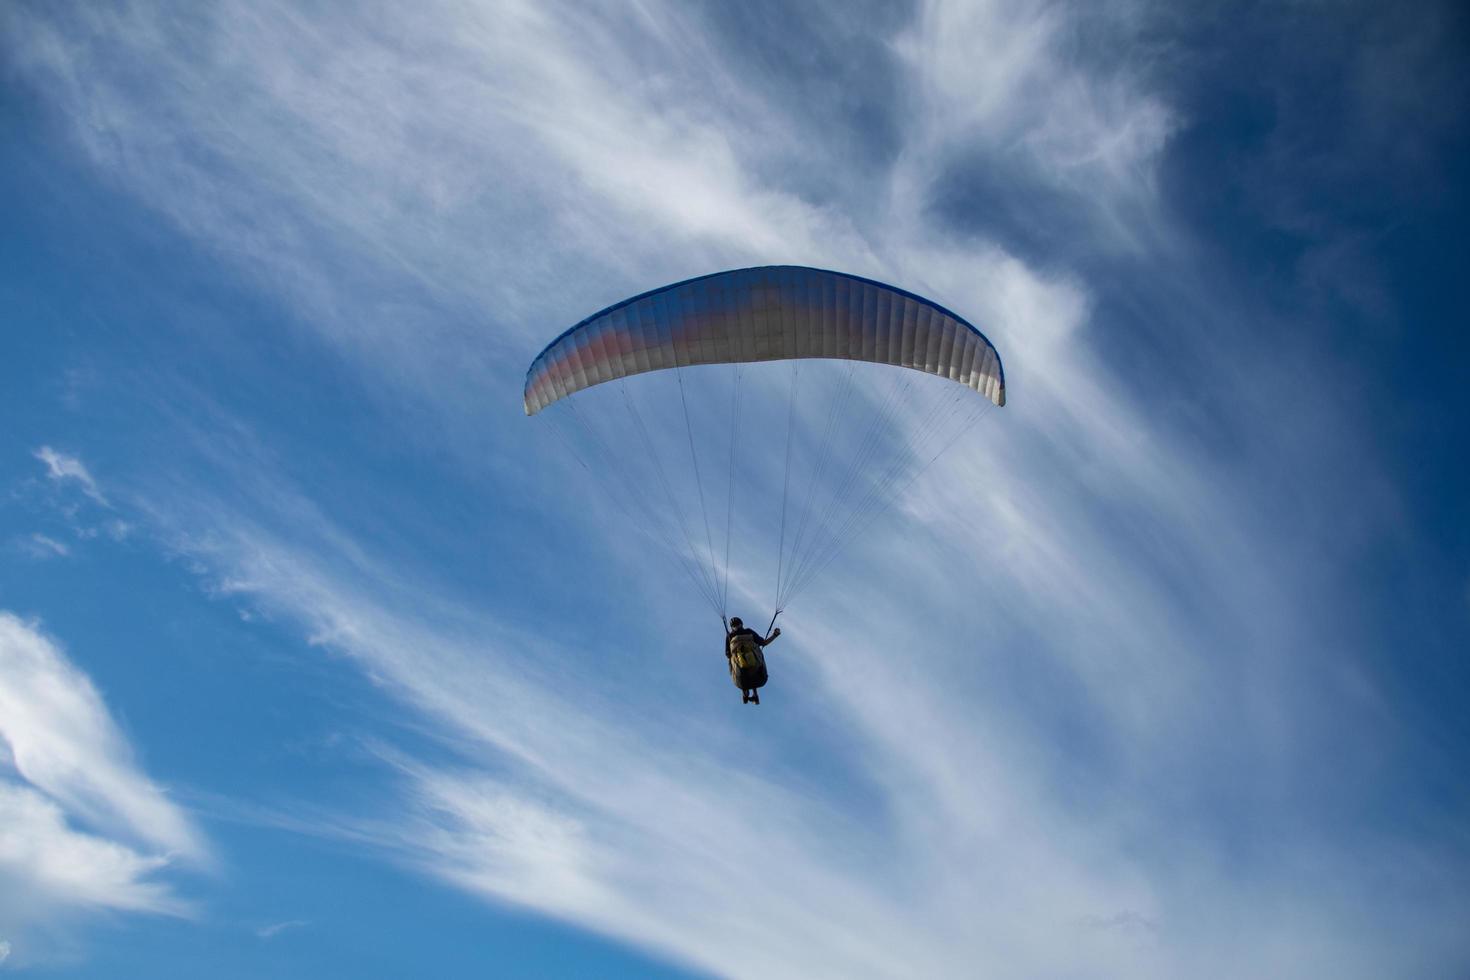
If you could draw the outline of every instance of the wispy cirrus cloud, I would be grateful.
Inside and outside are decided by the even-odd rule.
[[[518,351],[545,332],[543,321],[570,322],[654,273],[665,281],[741,263],[795,261],[881,276],[925,270],[928,256],[944,258],[978,280],[1004,280],[1020,269],[995,242],[952,248],[922,218],[922,202],[888,175],[825,203],[807,199],[808,174],[841,171],[819,122],[752,94],[696,14],[678,5],[655,5],[636,18],[605,18],[568,5],[448,3],[432,18],[383,34],[246,5],[220,7],[202,22],[180,21],[164,9],[82,13],[62,25],[22,20],[33,39],[23,61],[35,78],[48,79],[77,118],[101,119],[105,128],[73,131],[94,163],[130,191],[258,276],[308,327],[414,387],[464,371],[495,374],[490,358],[509,342]],[[169,39],[191,29],[251,55],[234,64],[211,64],[202,45]],[[439,303],[457,308],[506,310],[494,334],[465,330]],[[149,97],[111,80],[106,72],[135,58],[157,66],[138,81]],[[360,288],[361,307],[321,263],[323,242]],[[385,268],[397,279],[390,317],[373,311]],[[922,159],[944,135],[921,127],[904,133]],[[416,50],[436,50],[435,72],[414,69]],[[229,127],[215,123],[220,98],[233,101]],[[1013,70],[1029,76],[1048,70],[1022,57]],[[793,173],[791,188],[765,173],[776,166]],[[1077,130],[1058,108],[1056,126]]]
[[[49,446],[42,446],[32,454],[45,465],[48,477],[54,482],[73,482],[93,501],[105,507],[110,506],[96,481],[80,458],[74,455],[58,451]]]
[[[4,829],[0,831],[0,878],[5,879],[7,899],[0,902],[7,931],[52,916],[63,917],[78,910],[108,910],[184,915],[189,906],[178,898],[169,884],[154,879],[170,863],[167,857],[145,854],[107,837],[76,830],[62,807],[46,794],[9,781],[0,781],[0,811]],[[23,892],[31,897],[30,903],[14,901]]]
[[[721,748],[744,736],[694,710],[667,705],[668,717],[630,723],[626,707],[608,698],[600,668],[549,648],[541,637],[515,634],[411,588],[399,595],[362,587],[387,572],[369,566],[342,578],[327,552],[300,549],[218,512],[208,538],[175,542],[204,566],[219,569],[219,588],[261,605],[279,620],[296,621],[313,641],[347,655],[384,688],[437,726],[461,763],[424,763],[395,752],[384,757],[404,787],[399,812],[374,819],[342,813],[312,822],[475,894],[540,910],[708,969],[753,975],[905,975],[916,967],[935,974],[983,947],[1023,962],[1037,951],[1003,938],[1015,919],[1041,912],[1059,928],[1086,936],[1066,923],[1123,905],[1152,908],[1148,893],[1121,871],[1080,871],[1016,840],[1011,861],[985,851],[988,873],[1015,885],[1032,878],[1025,905],[986,906],[994,920],[973,936],[975,907],[953,908],[946,903],[975,871],[974,825],[952,836],[954,820],[969,825],[980,814],[936,812],[925,777],[898,776],[907,764],[895,758],[890,785],[880,789],[885,815],[873,826],[850,812],[844,795],[827,796],[813,772],[775,779]],[[768,916],[764,941],[753,948],[728,927],[753,907]],[[829,761],[857,775],[874,764],[861,750]],[[1024,781],[987,786],[1014,807]],[[859,717],[835,721],[838,731],[858,735],[869,727]],[[898,735],[868,730],[850,741],[860,747]],[[750,751],[763,756],[776,749],[755,738]]]
[[[130,748],[92,683],[39,628],[8,613],[0,613],[0,718],[0,735],[9,746],[12,764],[19,776],[93,825],[184,858],[199,859],[205,856],[204,843],[183,812],[138,770]]]
[[[299,919],[290,919],[267,924],[259,927],[255,931],[255,935],[260,939],[266,941],[273,939],[286,931],[304,928],[311,924],[309,920]]]
[[[1086,249],[1150,246],[1151,225],[1159,223],[1157,169],[1169,139],[1180,126],[1180,115],[1149,81],[1149,67],[1127,43],[1147,20],[1145,10],[1117,4],[1105,11],[1080,5],[927,0],[919,5],[914,22],[894,41],[914,86],[912,132],[892,177],[905,205],[934,222],[931,197],[950,170],[981,168],[1000,172],[1010,201],[993,201],[996,210],[1013,206],[1052,216],[1046,194],[1059,195],[1086,217]]]
[[[1158,166],[1184,120],[1137,62],[1076,41],[1076,22],[1126,37],[1136,7],[925,3],[867,66],[895,79],[888,156],[859,175],[844,172],[840,124],[746,81],[724,38],[684,5],[650,4],[617,19],[559,4],[441,4],[427,17],[380,10],[386,30],[276,6],[227,5],[190,20],[165,8],[76,12],[74,22],[19,15],[35,43],[24,56],[100,171],[255,279],[310,332],[446,415],[483,418],[483,378],[515,381],[519,351],[612,298],[716,266],[790,259],[899,280],[981,321],[1007,357],[1013,402],[986,432],[985,450],[945,465],[906,506],[905,534],[875,531],[827,593],[833,612],[799,612],[789,679],[825,710],[819,767],[791,764],[774,738],[609,682],[605,664],[416,584],[253,461],[228,484],[254,479],[286,513],[245,514],[192,484],[153,519],[230,594],[256,601],[357,666],[452,745],[454,764],[390,756],[401,794],[391,819],[338,815],[342,834],[487,899],[528,906],[711,970],[761,975],[966,974],[982,963],[1015,974],[1264,975],[1380,976],[1403,972],[1403,948],[1446,963],[1464,948],[1446,926],[1466,904],[1453,859],[1436,873],[1431,845],[1334,833],[1330,809],[1366,805],[1395,732],[1344,628],[1300,611],[1326,585],[1303,556],[1374,511],[1313,499],[1317,527],[1296,522],[1281,500],[1309,485],[1335,452],[1360,461],[1365,450],[1322,420],[1336,405],[1314,364],[1264,357],[1227,328],[1259,313],[1191,265],[1187,239],[1159,197]],[[1004,230],[1062,215],[1047,261],[1028,261]],[[1128,323],[1099,321],[1105,286],[1144,295]],[[1149,363],[1148,337],[1176,345],[1188,382]],[[1438,912],[1384,896],[1379,881],[1422,884]],[[755,907],[768,931],[754,952],[729,929]],[[944,195],[998,172],[991,195],[962,208]],[[652,593],[677,590],[640,560],[638,577]],[[1289,390],[1293,411],[1266,415],[1264,399]],[[1247,448],[1223,460],[1209,440]]]
[[[778,732],[738,731],[703,701],[682,705],[609,683],[604,665],[414,586],[331,526],[331,519],[280,484],[258,499],[277,501],[278,532],[189,492],[166,511],[207,532],[175,531],[174,544],[213,576],[216,589],[258,606],[349,660],[439,733],[453,761],[425,761],[395,750],[380,753],[401,789],[395,810],[374,816],[314,813],[307,824],[488,899],[530,907],[702,968],[739,975],[951,975],[980,960],[1024,974],[1086,965],[1135,976],[1214,975],[1216,957],[1248,934],[1261,942],[1248,972],[1294,963],[1304,975],[1371,975],[1393,967],[1393,951],[1343,938],[1342,924],[1374,918],[1413,931],[1433,959],[1454,945],[1436,921],[1415,925],[1413,909],[1366,890],[1361,868],[1402,881],[1421,880],[1452,906],[1465,900],[1449,872],[1424,876],[1429,853],[1390,838],[1346,848],[1336,840],[1287,834],[1271,867],[1235,867],[1215,829],[1178,826],[1234,759],[1211,746],[1227,733],[1260,768],[1231,774],[1229,785],[1248,800],[1303,764],[1265,715],[1212,708],[1214,690],[1234,689],[1240,663],[1181,663],[1177,645],[1202,642],[1128,561],[1075,580],[1098,595],[1081,596],[1042,637],[1029,635],[1067,564],[1019,580],[969,568],[974,584],[997,594],[982,606],[993,617],[1011,603],[1037,604],[984,625],[978,650],[957,642],[955,624],[944,628],[941,580],[964,574],[970,558],[918,560],[885,539],[871,549],[904,564],[930,601],[843,574],[851,608],[801,615],[778,667],[781,689],[823,709],[826,730],[818,769],[783,763]],[[1024,706],[1013,703],[1003,651],[1020,647],[1028,658],[1057,659],[1079,688],[1056,687]],[[763,942],[754,951],[728,928],[750,908],[764,908]],[[1005,556],[989,538],[1006,531],[943,523],[938,533],[974,535],[977,554]],[[1099,739],[1086,760],[1069,759],[1057,741],[1070,726]],[[1275,695],[1286,712],[1325,692],[1289,686]],[[896,651],[907,650],[917,669],[898,669]],[[913,623],[929,622],[917,651]]]
[[[115,516],[116,509],[79,455],[59,451],[44,445],[30,454],[44,465],[47,478],[52,485],[74,488],[109,514],[104,519],[90,519],[76,502],[63,495],[48,495],[44,498],[53,512],[52,518],[61,518],[77,541],[87,542],[104,536],[114,542],[123,542],[134,529],[128,522]],[[75,546],[55,535],[37,531],[16,540],[13,544],[19,551],[40,560],[70,557]]]
[[[0,611],[0,747],[6,750],[0,765],[0,928],[13,940],[82,912],[109,910],[175,915],[190,914],[191,908],[164,874],[181,866],[203,867],[209,860],[204,839],[185,812],[139,770],[130,747],[92,683],[36,625]]]
[[[24,548],[33,557],[40,559],[67,557],[71,550],[67,544],[42,533],[35,532],[22,542]]]

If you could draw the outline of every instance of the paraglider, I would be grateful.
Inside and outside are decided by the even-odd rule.
[[[866,527],[967,431],[985,407],[1005,405],[1005,381],[999,355],[988,339],[969,322],[930,300],[889,285],[843,273],[796,266],[767,266],[716,273],[651,290],[608,307],[566,330],[542,350],[527,371],[523,396],[526,415],[546,413],[577,459],[634,526],[659,543],[723,623],[726,619],[735,542],[760,560],[736,562],[738,571],[769,561],[775,568],[771,625],[763,637],[732,619],[726,629],[726,655],[746,703],[760,703],[757,691],[767,680],[762,648],[781,634],[774,621]],[[651,419],[624,379],[651,374],[638,388],[672,376]],[[739,464],[741,432],[769,436],[758,466]],[[598,391],[616,391],[583,410],[578,405]],[[802,370],[812,360],[834,365],[832,372]],[[737,498],[743,523],[755,529],[735,535]],[[688,471],[682,487],[676,458],[687,454]],[[717,364],[729,375],[728,397],[718,382]],[[789,365],[784,399],[779,368],[768,361]],[[720,502],[724,504],[724,534],[717,537]],[[811,395],[826,396],[826,405],[810,405]],[[752,381],[758,397],[743,397]],[[740,577],[749,598],[751,577]]]
[[[758,689],[766,684],[769,677],[762,649],[781,635],[780,627],[776,627],[765,637],[744,625],[741,617],[732,617],[728,624],[726,638],[726,655],[732,679],[742,692],[742,703],[760,704]]]

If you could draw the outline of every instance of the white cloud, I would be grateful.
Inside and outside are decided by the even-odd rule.
[[[24,945],[26,962],[42,960],[59,927],[82,914],[109,911],[183,916],[192,914],[191,904],[179,897],[167,874],[182,863],[199,865],[207,859],[203,843],[187,816],[138,770],[130,749],[89,679],[34,625],[0,611],[0,930]]]
[[[109,506],[108,502],[87,468],[78,457],[55,450],[49,446],[42,446],[33,453],[34,457],[46,465],[48,478],[58,482],[75,481],[86,495],[100,505]]]
[[[1307,807],[1284,786],[1325,782],[1309,734],[1333,693],[1317,670],[1326,639],[1291,608],[1316,583],[1299,565],[1304,544],[1254,499],[1255,458],[1227,474],[1144,406],[1143,379],[1122,378],[1091,342],[1092,290],[1075,272],[1030,267],[998,244],[937,228],[927,208],[939,168],[968,151],[1027,176],[1098,219],[1084,249],[1148,248],[1158,209],[1153,177],[1178,116],[1123,62],[1104,69],[1069,59],[1065,5],[931,2],[894,42],[914,112],[902,114],[891,168],[816,204],[785,173],[839,174],[843,162],[806,119],[755,96],[682,5],[648,4],[615,21],[549,4],[449,4],[366,31],[314,19],[289,5],[226,5],[189,21],[147,11],[86,11],[70,33],[24,14],[26,60],[99,168],[194,238],[228,256],[331,341],[453,417],[463,408],[452,379],[472,377],[476,424],[500,344],[515,351],[620,294],[722,265],[792,259],[898,279],[983,323],[1006,356],[1013,400],[972,457],[953,460],[908,503],[906,533],[938,542],[921,562],[892,533],[875,535],[829,595],[835,612],[798,619],[781,682],[820,706],[821,772],[801,769],[769,730],[736,727],[711,707],[633,700],[601,664],[495,622],[391,574],[290,490],[268,485],[255,499],[282,502],[284,532],[212,505],[184,528],[182,547],[219,577],[222,591],[251,599],[342,654],[444,733],[465,759],[459,769],[393,758],[404,784],[401,813],[375,823],[343,816],[343,829],[456,886],[582,924],[713,971],[757,975],[945,975],[984,964],[1015,974],[1391,976],[1401,961],[1374,938],[1391,932],[1400,948],[1453,949],[1436,920],[1370,886],[1415,879],[1426,855],[1377,840],[1353,845],[1280,830],[1267,818]],[[1224,362],[1199,401],[1249,415],[1234,396],[1269,375],[1250,355],[1198,337],[1200,360]],[[501,313],[500,332],[485,338],[401,295],[417,284],[455,306]],[[1272,838],[1269,866],[1238,866],[1213,814],[1235,807],[1248,835]],[[101,791],[63,769],[51,779],[77,796],[156,808],[157,793]],[[1466,904],[1451,871],[1423,878],[1445,922]],[[1181,327],[1234,315],[1191,296],[1170,310]],[[1148,292],[1167,279],[1178,257],[1159,248],[1143,263]],[[39,455],[55,477],[90,481],[78,460]],[[764,934],[752,948],[733,928],[755,914]],[[1334,743],[1345,783],[1353,756]]]
[[[317,560],[215,515],[210,543],[193,545],[196,554],[226,571],[227,587],[302,625],[315,640],[348,655],[390,692],[438,723],[476,766],[449,772],[395,758],[406,779],[408,809],[396,820],[344,818],[354,840],[374,841],[411,864],[475,893],[524,905],[627,939],[708,969],[755,975],[903,975],[917,968],[933,976],[978,940],[969,924],[974,905],[959,910],[946,904],[981,857],[1015,888],[1008,905],[986,906],[995,923],[981,932],[1000,949],[1015,946],[1005,933],[1019,916],[1038,913],[1061,928],[1086,914],[1149,906],[1146,890],[1111,871],[1078,872],[1049,854],[1058,844],[1028,835],[1010,842],[1007,860],[988,849],[973,852],[973,831],[946,838],[959,814],[940,817],[920,783],[884,794],[889,815],[875,828],[854,817],[840,798],[825,798],[817,786],[763,777],[754,761],[775,749],[755,738],[746,757],[721,750],[746,738],[725,723],[676,706],[663,721],[641,712],[637,723],[606,696],[600,668],[559,654],[534,635],[516,635],[414,591],[402,596],[363,594],[321,570]],[[771,925],[755,950],[729,928],[755,907]],[[897,868],[914,859],[930,894],[889,894]],[[1006,800],[1025,787],[1005,779],[988,787]],[[836,764],[860,773],[874,760],[844,755]],[[400,599],[423,615],[394,612]],[[369,581],[385,570],[359,567]],[[883,857],[873,867],[855,856]],[[852,742],[860,754],[871,735]]]
[[[796,153],[802,174],[839,173],[842,165],[806,119],[749,93],[744,71],[711,45],[694,13],[678,4],[651,4],[638,16],[603,19],[584,9],[520,3],[444,5],[440,21],[415,17],[384,33],[316,21],[286,8],[228,4],[186,24],[160,12],[85,13],[65,32],[45,21],[29,22],[25,63],[74,119],[94,121],[74,133],[97,166],[181,227],[262,279],[309,326],[413,389],[459,390],[445,380],[464,379],[476,400],[505,343],[519,352],[553,322],[571,322],[653,275],[662,282],[731,265],[792,260],[924,285],[930,255],[962,269],[963,282],[1005,280],[1015,263],[994,245],[953,248],[920,220],[924,179],[901,172],[822,205],[766,174]],[[451,304],[502,311],[498,334],[466,333],[411,288],[417,283]],[[913,145],[900,164],[930,156],[942,134],[926,129],[903,134]],[[152,66],[125,86],[105,75],[112,63]],[[246,54],[226,65],[200,60],[216,43]],[[433,73],[418,72],[412,52],[423,44],[438,50]],[[1025,59],[1011,71],[1028,80],[1046,69]],[[325,241],[346,275],[321,264]],[[216,123],[226,99],[230,125]]]
[[[303,928],[311,924],[308,920],[300,919],[291,919],[263,925],[255,930],[256,936],[262,940],[269,940],[288,930]]]
[[[166,853],[199,860],[205,856],[204,843],[181,810],[139,771],[130,747],[89,678],[66,658],[60,648],[34,625],[0,611],[0,736],[9,746],[14,767],[25,780],[65,806],[70,813],[110,833],[124,835]]]
[[[981,960],[1022,976],[1083,969],[1133,976],[1220,975],[1209,950],[1235,949],[1231,969],[1263,974],[1292,963],[1295,975],[1374,976],[1393,969],[1394,953],[1344,925],[1373,915],[1445,949],[1433,923],[1418,929],[1412,910],[1364,890],[1363,867],[1394,877],[1404,854],[1373,847],[1341,853],[1330,842],[1291,838],[1292,858],[1267,869],[1235,870],[1212,835],[1175,826],[1150,798],[1148,766],[1158,766],[1182,797],[1206,788],[1188,767],[1206,756],[1174,749],[1219,738],[1208,685],[1175,658],[1083,664],[1081,649],[1070,668],[1090,685],[1084,702],[1119,712],[1101,731],[1125,758],[1092,775],[1057,754],[1053,731],[1027,732],[1005,690],[985,691],[950,660],[1004,660],[1004,649],[925,650],[922,667],[899,669],[892,651],[906,649],[928,610],[858,579],[841,583],[855,605],[844,622],[807,614],[789,632],[773,697],[820,707],[824,730],[820,772],[784,761],[779,731],[734,724],[701,694],[690,705],[619,689],[599,663],[420,591],[356,550],[333,558],[337,533],[316,517],[276,538],[225,510],[195,512],[208,537],[180,540],[184,550],[221,574],[224,592],[252,601],[359,665],[385,692],[420,711],[465,762],[452,768],[383,753],[404,781],[400,809],[371,816],[340,815],[311,821],[479,896],[525,906],[631,942],[701,969],[748,976],[952,975]],[[1156,644],[1178,627],[1162,614],[1131,627]],[[730,928],[760,909],[762,940],[753,948]],[[1273,751],[1246,719],[1229,716],[1241,744]],[[1443,873],[1429,886],[1452,905],[1465,899]],[[1079,636],[1101,612],[1087,599],[1079,612]],[[1129,656],[1137,638],[1124,634],[1119,646],[1091,652]],[[1140,834],[1153,843],[1140,854],[1128,842]],[[1029,657],[1071,653],[1043,648],[1023,651]],[[1251,793],[1256,778],[1241,776],[1237,791]]]
[[[0,923],[9,928],[50,916],[63,917],[79,909],[103,909],[181,915],[189,910],[168,885],[151,879],[170,864],[165,856],[147,855],[116,841],[74,829],[59,804],[34,789],[0,779],[0,890],[10,897],[0,898]]]
[[[26,541],[26,550],[34,557],[41,559],[59,557],[67,557],[70,553],[70,547],[64,543],[36,531]]]
[[[1002,3],[991,0],[924,0],[913,25],[894,44],[907,62],[918,93],[917,122],[911,145],[895,172],[895,183],[909,195],[924,193],[952,150],[980,150],[988,168],[1003,170],[1021,185],[1038,180],[1068,195],[1071,206],[1097,217],[1097,245],[1107,241],[1136,248],[1145,224],[1156,220],[1155,173],[1166,144],[1178,126],[1177,114],[1141,77],[1124,53],[1133,12],[1125,5],[1096,6],[1031,2]],[[1075,51],[1078,33],[1089,35],[1088,62]]]
[[[181,862],[198,864],[207,859],[202,839],[187,817],[138,771],[130,749],[89,679],[34,625],[0,611],[0,928],[14,937],[30,936],[32,961],[56,925],[85,912],[106,910],[174,915],[190,915],[190,906],[163,875]]]

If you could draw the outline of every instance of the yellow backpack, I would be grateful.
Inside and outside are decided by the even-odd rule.
[[[742,669],[751,669],[763,665],[763,656],[759,645],[753,635],[749,633],[730,637],[731,662],[735,666]]]

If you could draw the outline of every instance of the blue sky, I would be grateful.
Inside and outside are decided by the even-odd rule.
[[[6,4],[0,21],[0,970],[71,976],[513,975],[1451,977],[1470,969],[1468,650],[1470,646],[1470,386],[1465,15],[1452,3],[1251,5],[1215,12],[1157,3],[643,4],[465,3]],[[778,262],[842,269],[931,296],[984,329],[1005,358],[1009,398],[789,609],[761,709],[734,699],[708,608],[602,501],[601,487],[519,403],[524,367],[563,328],[628,294],[721,269]],[[735,597],[759,609],[763,584],[739,569]]]

